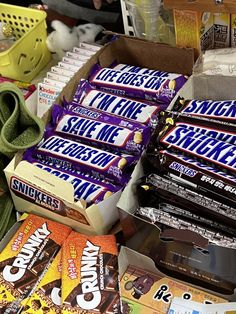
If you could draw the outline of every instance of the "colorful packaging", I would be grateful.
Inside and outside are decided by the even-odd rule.
[[[150,69],[148,68],[144,68],[137,66],[119,63],[117,63],[112,66],[112,68],[115,70],[127,72],[153,76],[160,77],[166,77],[170,79],[170,80],[175,79],[179,77],[185,77],[184,75],[173,73],[157,70]]]
[[[97,90],[87,81],[85,80],[78,85],[73,98],[73,102],[68,104],[63,105],[69,110],[76,112],[76,108],[78,104],[85,106],[94,108],[98,110],[104,111],[115,115],[121,117],[142,123],[149,124],[152,120],[156,120],[156,117],[159,111],[166,109],[167,105],[156,103],[152,105],[147,102],[138,101],[133,99],[122,97],[109,93]]]
[[[61,92],[61,88],[44,83],[38,83],[38,93],[37,112],[37,116],[41,117],[52,105],[53,104],[60,93]]]
[[[89,80],[91,84],[100,90],[109,92],[123,96],[136,98],[145,100],[161,102],[169,104],[179,90],[186,82],[187,78],[180,76],[174,79],[168,79],[170,78],[152,76],[120,71],[109,68],[102,68],[99,64],[95,64],[92,68],[89,76]]]
[[[55,258],[44,276],[33,294],[32,294],[24,307],[24,310],[20,313],[25,314],[29,314],[33,313],[40,314],[55,314],[53,313],[60,314],[61,312],[61,270],[62,266],[61,253],[61,249],[57,254]]]
[[[206,304],[228,302],[224,299],[209,293],[200,290],[190,286],[184,283],[179,282],[167,277],[148,272],[144,270],[131,265],[129,265],[122,278],[120,283],[122,296],[129,300],[134,301],[154,310],[159,314],[164,314],[168,313],[168,310],[172,300],[175,297],[181,297],[184,299],[196,301]]]
[[[215,49],[222,48],[226,48],[230,46],[230,14],[228,13],[214,13],[214,47]]]
[[[195,116],[202,118],[214,119],[232,123],[236,123],[236,100],[225,100],[221,101],[205,100],[198,100],[194,99],[190,100],[186,100],[178,98],[175,103],[172,109],[174,111],[178,111],[182,114],[186,115]]]
[[[68,170],[63,170],[59,169],[52,165],[44,164],[39,161],[35,159],[30,155],[26,155],[27,161],[41,169],[46,171],[52,174],[65,181],[69,182],[73,185],[74,189],[74,194],[75,202],[82,199],[87,202],[88,205],[102,201],[110,196],[114,193],[121,189],[121,187],[117,185],[115,186],[106,182],[99,181],[94,178],[90,175],[82,174],[77,172],[73,172]]]
[[[160,142],[162,146],[168,147],[177,151],[182,151],[188,155],[197,157],[199,160],[203,159],[206,161],[221,167],[225,169],[225,171],[229,171],[236,174],[236,146],[216,139],[188,129],[182,126],[174,126],[171,128],[167,132],[161,136]]]
[[[151,128],[142,124],[124,119],[113,115],[78,105],[76,109],[76,113],[64,109],[60,106],[54,104],[52,111],[52,121],[46,129],[52,129],[55,134],[71,139],[101,148],[108,149],[129,154],[141,154],[149,142],[151,134]]]
[[[30,214],[22,224],[8,244],[0,254],[0,306],[2,313],[18,313],[18,311],[21,307],[21,302],[29,296],[41,280],[43,275],[48,266],[60,249],[60,247],[71,231],[71,228],[59,223],[34,215]]]
[[[79,313],[108,313],[121,314],[119,289],[118,268],[118,261],[117,256],[118,254],[115,236],[111,235],[101,236],[88,236],[72,232],[64,243],[62,253],[62,314]]]
[[[181,10],[173,9],[174,15],[175,29],[176,41],[176,45],[182,47],[188,47],[195,48],[196,54],[196,58],[200,52],[205,50],[214,48],[214,32],[213,17],[213,13],[207,12],[201,12],[186,10]]]
[[[41,142],[35,147],[28,149],[25,153],[25,159],[27,159],[26,155],[29,154],[38,159],[44,162],[51,162],[56,166],[62,169],[69,169],[76,172],[76,171],[90,173],[93,177],[98,177],[102,180],[106,179],[110,181],[115,182],[121,185],[126,184],[130,177],[133,165],[135,165],[139,157],[125,154],[116,154],[90,146],[57,136],[53,132],[49,131]]]
[[[236,182],[236,176],[227,174],[227,173],[216,167],[213,167],[203,163],[203,162],[180,153],[176,153],[166,150],[162,150],[158,152],[158,157],[160,161],[161,172],[167,171],[170,174],[185,180],[185,183],[189,182],[189,185],[194,186],[199,189],[206,195],[219,200],[229,205],[236,204],[236,190],[235,186]]]

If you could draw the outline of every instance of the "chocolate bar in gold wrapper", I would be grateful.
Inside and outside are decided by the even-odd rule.
[[[116,241],[114,235],[98,236],[88,236],[72,232],[63,245],[62,252],[62,314],[79,313],[79,314],[100,313],[107,313],[121,314],[120,303],[119,285],[118,278],[118,265]]]
[[[51,314],[55,313],[57,314],[61,313],[61,250],[60,250],[53,261],[48,270],[33,294],[29,299],[22,312],[22,314],[38,313],[43,314]]]
[[[24,220],[24,221],[11,240],[0,254],[0,313],[18,313],[21,309],[26,299],[33,293],[43,276],[48,267],[60,249],[63,242],[67,237],[71,231],[71,228],[56,222],[31,214]]]

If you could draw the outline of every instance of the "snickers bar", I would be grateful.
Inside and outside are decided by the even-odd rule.
[[[219,120],[225,121],[229,121],[232,123],[236,123],[236,100],[212,101],[214,100],[186,100],[178,98],[171,111],[177,111],[182,114],[186,115],[202,117]]]
[[[119,186],[115,186],[111,184],[96,180],[90,176],[83,174],[78,173],[64,170],[63,171],[57,168],[52,165],[48,165],[41,162],[33,158],[29,155],[27,155],[27,161],[36,166],[72,184],[74,188],[74,197],[76,201],[83,199],[89,204],[97,203],[105,199],[122,188]]]
[[[235,207],[230,206],[215,200],[200,193],[200,191],[180,183],[168,178],[162,177],[156,174],[151,174],[146,177],[142,178],[137,186],[137,192],[139,200],[140,207],[153,207],[158,208],[160,203],[168,203],[174,206],[180,207],[208,218],[213,220],[220,221],[230,225],[235,229],[236,223],[236,211]]]
[[[77,105],[79,104],[109,113],[113,114],[117,116],[145,124],[151,124],[152,126],[152,121],[156,121],[157,114],[162,110],[166,109],[167,105],[163,104],[153,104],[146,102],[139,101],[134,99],[123,97],[95,89],[88,81],[84,80],[78,86],[76,90],[75,94],[73,98],[73,102],[68,104],[64,101],[65,102],[64,106],[69,110],[75,113],[77,112]]]
[[[205,195],[213,198],[227,204],[232,206],[234,203],[236,207],[236,190],[235,186],[236,182],[236,176],[228,174],[220,170],[215,167],[212,167],[197,160],[197,159],[186,156],[180,153],[176,153],[166,150],[162,150],[158,152],[158,154],[160,163],[158,169],[163,172],[165,172],[170,175],[174,175],[176,179],[179,178],[180,182],[184,180],[185,183],[195,187]]]
[[[121,71],[116,70],[109,68],[101,68],[97,63],[92,69],[89,78],[90,83],[95,86],[99,89],[105,91],[111,92],[119,95],[124,96],[142,99],[152,101],[159,101],[165,103],[169,103],[174,97],[181,87],[186,83],[187,79],[183,77],[180,77],[172,80],[168,78],[145,75]]]
[[[236,146],[206,135],[187,128],[182,125],[174,125],[176,126],[171,126],[161,134],[160,139],[160,144],[167,148],[186,153],[188,155],[197,157],[200,161],[202,159],[206,161],[221,167],[227,171],[235,173],[236,171]],[[214,136],[223,136],[223,134],[217,134]],[[226,134],[226,136],[232,136],[232,134]]]
[[[22,307],[22,302],[35,290],[36,286],[41,280],[44,273],[42,270],[41,263],[43,264],[44,270],[46,270],[59,250],[63,242],[72,230],[66,226],[41,217],[30,214],[24,221],[13,237],[1,253],[0,258],[0,269],[2,269],[0,273],[0,308],[5,307],[6,313],[18,313]],[[48,243],[54,248],[47,256]],[[6,265],[5,261],[12,257],[14,259]],[[10,303],[6,305],[6,301],[10,301]],[[1,267],[2,264],[6,266]]]
[[[109,267],[111,264],[105,265],[109,254],[112,256],[107,260],[117,259],[118,252],[114,235],[100,236],[88,236],[74,232],[73,231],[64,243],[62,257],[63,255],[62,268],[62,313],[70,314],[71,313],[108,313],[121,314],[118,275],[118,269]],[[117,264],[112,262],[112,267]]]
[[[52,122],[46,129],[50,129],[57,134],[87,144],[91,143],[95,146],[102,148],[106,148],[107,147],[115,151],[131,154],[141,154],[144,149],[150,140],[151,130],[148,126],[121,118],[92,109],[86,108],[83,106],[78,105],[76,114],[61,107],[62,106],[54,105],[52,112]]]
[[[218,224],[213,221],[205,219],[203,224],[200,218],[197,222],[196,218],[201,216],[193,215],[195,219],[187,219],[191,214],[190,212],[183,210],[183,212],[189,216],[181,216],[176,215],[176,212],[180,211],[181,213],[182,209],[175,206],[172,206],[168,204],[163,204],[160,208],[142,207],[138,209],[136,213],[142,217],[150,219],[152,223],[154,223],[162,229],[169,227],[179,230],[187,230],[192,231],[202,236],[207,239],[210,243],[221,246],[231,248],[236,248],[236,237],[232,235],[230,236],[224,233],[224,229],[227,233],[227,226],[222,226],[223,229],[220,229],[221,225]],[[236,229],[233,229],[233,234],[236,235]],[[213,227],[216,225],[216,228]]]
[[[112,68],[115,70],[133,73],[137,74],[148,75],[152,76],[169,78],[170,80],[174,80],[180,77],[182,77],[185,81],[187,77],[181,74],[172,73],[163,71],[146,68],[144,68],[137,66],[124,64],[120,63],[117,63],[112,65]]]
[[[43,162],[51,163],[58,167],[60,166],[62,170],[66,169],[70,169],[75,172],[78,171],[89,173],[92,175],[101,179],[107,179],[123,185],[127,182],[130,176],[126,168],[129,168],[137,162],[138,157],[128,155],[116,154],[67,139],[55,135],[50,131],[45,137],[43,141],[37,146],[26,151],[24,157],[27,161],[27,155],[29,154]]]

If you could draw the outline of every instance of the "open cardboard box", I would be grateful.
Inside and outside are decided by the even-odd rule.
[[[5,169],[5,173],[16,210],[23,212],[30,212],[44,216],[66,224],[78,231],[90,234],[102,234],[107,233],[119,217],[116,205],[122,191],[120,191],[96,205],[93,205],[85,209],[83,202],[74,203],[73,198],[73,186],[69,183],[62,180],[26,162],[21,161],[21,154],[17,154],[15,157]],[[126,36],[116,36],[114,40],[105,46],[94,55],[76,74],[65,87],[56,102],[61,103],[64,96],[67,101],[71,101],[77,86],[81,78],[87,78],[92,66],[99,61],[103,67],[109,66],[115,59],[119,62],[184,74],[189,76],[192,71],[194,58],[192,49],[182,49],[135,38]],[[50,120],[51,114],[50,110],[42,117],[46,123]]]
[[[183,280],[189,281],[194,284],[225,294],[232,300],[236,300],[236,249],[232,249],[210,244],[202,237],[190,231],[178,230],[170,229],[172,234],[161,234],[160,229],[155,225],[135,216],[133,214],[138,205],[136,187],[136,181],[144,175],[143,165],[139,162],[128,185],[124,190],[117,205],[119,209],[121,224],[125,240],[127,247],[132,249],[153,259],[158,269],[167,274]],[[176,97],[181,96],[187,99],[213,99],[217,100],[230,99],[236,99],[236,92],[234,86],[234,81],[227,78],[215,77],[198,76],[196,77],[191,77]],[[170,111],[174,103],[175,98],[168,108]]]
[[[167,277],[165,273],[161,272],[156,266],[152,259],[129,248],[122,245],[119,253],[118,258],[119,273],[121,281],[123,276],[130,265],[136,268],[141,269],[151,274],[162,277]],[[142,298],[145,298],[145,291],[141,296],[141,300],[137,299],[133,296],[135,289],[132,289],[131,292],[123,293],[122,292],[124,288],[124,284],[125,283],[121,282],[121,295],[123,300],[128,303],[130,308],[137,309],[137,313],[143,313],[154,314],[159,313],[158,308],[154,310],[150,307],[150,308],[142,305],[140,305],[144,303]],[[227,295],[216,293],[206,288],[201,288],[202,291],[224,299],[230,301]],[[189,283],[184,282],[175,278],[168,276],[168,278],[180,283],[185,284],[193,288],[200,289],[199,286],[193,284],[193,282]],[[142,285],[140,290],[145,289],[145,284]],[[164,302],[164,301],[157,299],[157,307],[159,302]],[[166,301],[167,305],[170,305],[170,300]],[[155,290],[151,289],[148,293]],[[155,294],[154,291],[153,298]],[[127,281],[129,280],[127,277]],[[152,299],[155,300],[155,298]]]

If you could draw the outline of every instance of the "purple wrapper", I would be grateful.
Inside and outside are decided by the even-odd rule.
[[[139,101],[125,97],[120,97],[120,96],[98,90],[87,81],[82,79],[81,82],[78,86],[73,97],[73,101],[70,105],[70,110],[72,110],[79,104],[90,107],[124,118],[141,123],[145,124],[149,124],[152,126],[153,120],[154,122],[157,120],[157,116],[159,112],[167,108],[167,104],[155,103],[151,103]]]
[[[120,154],[120,155],[112,153],[93,147],[67,139],[61,137],[50,131],[47,131],[44,138],[37,146],[28,149],[26,154],[32,154],[33,157],[38,159],[43,162],[48,162],[53,164],[61,169],[90,173],[93,176],[102,180],[109,180],[109,182],[115,182],[121,185],[127,184],[134,166],[138,160],[138,157],[129,155]]]
[[[88,205],[102,201],[116,192],[121,189],[121,187],[106,183],[96,180],[89,175],[81,174],[70,171],[63,170],[59,169],[54,166],[45,164],[32,157],[31,153],[26,153],[23,160],[26,160],[32,164],[68,182],[72,184],[74,188],[74,196],[75,202],[82,199],[86,201]]]
[[[92,68],[89,76],[89,80],[92,85],[101,90],[106,91],[120,95],[130,97],[142,99],[152,101],[158,101],[166,103],[170,103],[171,101],[179,90],[186,82],[187,78],[181,76],[174,79],[170,79],[165,77],[159,77],[114,70],[110,68],[101,68],[101,65],[95,64]]]
[[[174,80],[178,78],[182,78],[184,82],[185,81],[187,77],[181,74],[173,73],[157,70],[152,69],[148,68],[144,68],[137,66],[125,64],[117,63],[119,62],[114,62],[110,67],[114,69],[115,70],[126,72],[134,73],[144,75],[148,75],[158,77],[163,77],[167,78],[171,80]]]
[[[108,148],[112,150],[129,154],[141,154],[149,142],[151,134],[151,128],[140,123],[138,123],[93,109],[78,105],[76,108],[76,113],[62,108],[62,106],[54,105],[52,112],[52,122],[48,127],[48,129],[52,129],[58,135],[77,141],[93,145],[94,146],[102,148]]]

